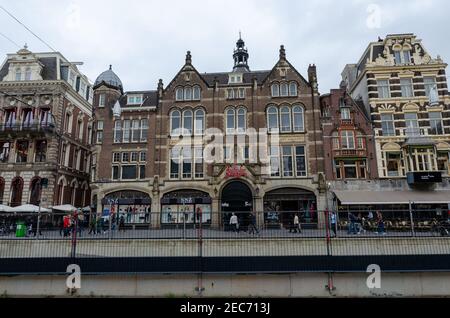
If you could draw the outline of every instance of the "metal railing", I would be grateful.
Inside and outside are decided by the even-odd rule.
[[[437,269],[450,264],[450,222],[448,213],[432,210],[414,211],[382,211],[381,216],[374,212],[345,212],[309,211],[242,213],[223,212],[183,213],[145,213],[128,215],[124,214],[112,217],[113,222],[109,222],[109,216],[97,216],[87,213],[81,217],[72,215],[72,222],[67,221],[69,214],[53,213],[41,213],[37,227],[38,215],[6,213],[0,214],[0,264],[0,274],[14,272],[16,267],[29,261],[33,264],[16,272],[31,271],[36,267],[38,272],[52,271],[58,262],[81,262],[92,267],[91,272],[103,272],[98,262],[116,272],[162,271],[167,272],[190,271],[190,265],[197,271],[224,271],[243,272],[266,271],[272,272],[297,271],[325,271],[352,270],[357,263],[360,271],[362,264],[382,262],[401,270]],[[148,267],[137,269],[144,262]]]
[[[51,132],[55,131],[55,126],[54,124],[46,123],[16,123],[12,124],[0,124],[0,132]]]

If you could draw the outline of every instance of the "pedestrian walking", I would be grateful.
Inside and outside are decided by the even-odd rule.
[[[239,230],[239,225],[237,216],[234,214],[236,213],[232,213],[232,215],[230,219],[230,225],[232,229],[233,232],[237,233]]]
[[[337,217],[335,212],[333,210],[330,215],[330,225],[331,229],[333,232],[335,237],[337,237]]]
[[[259,234],[259,231],[256,226],[256,217],[255,213],[251,213],[250,218],[249,230],[248,233],[251,234]]]
[[[66,237],[70,236],[70,232],[71,222],[70,215],[65,215],[63,220],[63,224],[64,232],[63,230],[64,236],[65,237]]]
[[[96,220],[95,216],[92,215],[89,221],[89,231],[88,233],[89,235],[93,233],[95,236],[97,233],[97,229]]]
[[[125,219],[123,215],[120,217],[119,224],[119,232],[121,231],[125,232]]]
[[[298,215],[299,214],[295,214],[290,231],[290,233],[302,233],[301,228],[300,221]]]
[[[348,234],[357,234],[356,225],[357,218],[356,217],[353,213],[349,213],[348,215],[349,221]]]
[[[377,229],[377,233],[382,235],[386,235],[385,227],[385,223],[384,222],[383,217],[380,211],[378,211],[376,212],[377,218],[377,222],[378,226]]]

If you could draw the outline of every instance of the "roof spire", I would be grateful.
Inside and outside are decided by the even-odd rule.
[[[233,71],[249,72],[250,70],[248,65],[248,61],[249,57],[248,51],[245,47],[245,43],[242,38],[241,35],[241,31],[239,31],[239,39],[236,44],[236,48],[233,55],[234,61],[234,66]]]
[[[191,51],[187,51],[185,63],[187,64],[185,65],[190,65],[192,64],[192,60]]]

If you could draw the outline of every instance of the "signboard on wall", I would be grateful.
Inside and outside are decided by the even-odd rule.
[[[412,173],[407,173],[407,178],[408,184],[424,184],[435,183],[439,183],[443,182],[442,176],[442,172],[410,172]]]

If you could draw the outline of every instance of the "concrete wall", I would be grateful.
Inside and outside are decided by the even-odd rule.
[[[381,289],[370,290],[365,284],[369,274],[333,274],[333,281],[336,289],[330,294],[326,288],[328,281],[328,274],[317,274],[261,275],[203,275],[201,282],[204,290],[200,296],[206,297],[437,297],[450,297],[450,273],[407,273],[381,274]],[[150,276],[131,275],[127,276],[81,276],[81,288],[72,297],[126,296],[131,297],[169,297],[176,296],[183,297],[190,296],[194,297],[199,295],[196,290],[200,281],[198,275],[178,275]],[[25,296],[45,296],[70,297],[66,284],[66,276],[17,276],[15,277],[0,277],[0,295],[7,297]]]

